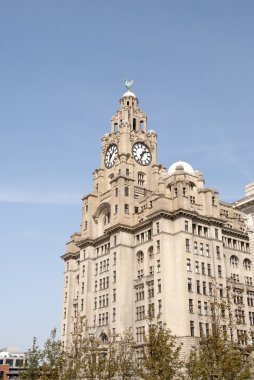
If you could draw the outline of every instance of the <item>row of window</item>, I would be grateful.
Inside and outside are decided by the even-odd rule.
[[[146,242],[151,240],[152,238],[152,230],[150,229],[148,230],[147,230],[139,234],[135,235],[135,243],[138,244]]]
[[[249,243],[248,243],[234,239],[226,237],[224,237],[222,238],[223,242],[223,246],[227,248],[238,250],[245,252],[249,252]]]
[[[137,277],[139,280],[143,278],[144,276],[144,269],[139,269],[137,272]],[[161,271],[161,267],[160,260],[157,260],[157,273],[160,273]],[[147,275],[154,275],[154,266],[152,265],[153,266],[149,266],[149,274]]]
[[[203,302],[203,309],[202,307],[202,301],[199,300],[197,306],[197,310],[199,315],[203,315],[203,311],[204,309],[204,315],[207,316],[209,315],[209,305],[207,301]],[[194,308],[193,299],[189,299],[189,313],[193,314],[194,312],[195,314]]]
[[[124,187],[124,194],[125,196],[129,196],[129,187]],[[115,197],[118,197],[119,193],[118,188],[115,188]]]
[[[99,274],[98,273],[98,265],[99,267],[99,273],[103,273],[104,272],[109,271],[109,259],[105,259],[107,260],[100,261],[100,262],[95,264],[95,275]]]
[[[195,289],[197,294],[200,294],[212,296],[213,294],[214,287],[212,282],[209,282],[208,285],[208,289],[206,281],[204,281],[196,280],[196,287]],[[190,278],[188,278],[188,284],[187,282],[188,288],[188,292],[193,292],[193,286],[192,279]],[[220,297],[223,297],[223,288],[221,284],[220,284],[218,288],[219,293]]]
[[[198,274],[206,275],[207,274],[210,278],[212,275],[212,271],[211,266],[210,262],[209,264],[208,262],[206,267],[204,262],[195,261],[195,273]],[[191,263],[191,259],[187,258],[186,261],[186,267],[187,271],[191,272],[192,270]],[[217,276],[220,278],[222,278],[222,267],[221,265],[217,265]],[[206,270],[207,267],[207,272]]]
[[[107,294],[99,296],[98,301],[97,303],[97,297],[94,298],[94,308],[96,311],[97,307],[99,308],[108,307],[109,303],[109,294]],[[114,287],[113,291],[113,295],[112,300],[114,303],[116,300],[116,290]]]
[[[241,282],[240,281],[239,276],[239,274],[231,273],[231,278],[232,282],[237,283]],[[246,276],[244,276],[244,283],[247,285],[253,285],[253,281],[252,277]]]
[[[140,284],[135,287],[136,293],[136,301],[139,301],[144,300],[145,296],[145,288],[144,284]],[[154,281],[149,281],[147,284],[147,294],[148,298],[153,298],[154,296]],[[161,293],[162,288],[161,283],[161,279],[157,279],[157,292],[160,293]]]
[[[138,321],[143,320],[147,318],[147,316],[145,312],[145,306],[143,305],[136,307],[136,321]],[[148,316],[152,318],[156,317],[155,316],[155,307],[154,303],[150,303],[148,306]],[[160,315],[162,311],[162,301],[160,300],[158,300],[158,314]]]
[[[96,251],[97,257],[104,255],[109,253],[110,249],[110,243],[106,243],[108,244],[105,244],[101,246],[96,248]]]
[[[109,319],[109,313],[107,312],[103,313],[100,313],[98,316],[98,324],[99,326],[103,326],[108,325]],[[112,321],[113,323],[116,319],[116,308],[113,308],[112,311]],[[94,326],[96,326],[96,315],[94,315]]]

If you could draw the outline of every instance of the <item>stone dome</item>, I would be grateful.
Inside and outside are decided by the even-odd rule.
[[[122,97],[132,97],[136,98],[136,95],[132,92],[130,91],[128,91],[124,93]]]
[[[182,161],[177,161],[170,166],[168,170],[168,174],[172,174],[177,170],[183,170],[188,173],[193,174],[194,172],[194,170],[191,165],[186,162]]]

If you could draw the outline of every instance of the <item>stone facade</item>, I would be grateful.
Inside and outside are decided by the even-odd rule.
[[[152,130],[147,130],[147,115],[139,109],[137,96],[128,90],[120,100],[120,108],[112,118],[111,132],[102,137],[101,166],[93,172],[94,184],[93,191],[82,199],[82,219],[80,231],[73,234],[62,257],[65,263],[62,320],[62,339],[64,344],[68,344],[76,315],[86,316],[89,330],[98,337],[104,338],[110,329],[113,333],[120,333],[131,327],[137,342],[142,344],[148,310],[159,318],[162,325],[166,324],[183,343],[186,350],[194,345],[201,332],[206,333],[211,329],[209,318],[209,298],[212,294],[214,278],[218,289],[222,291],[227,287],[227,279],[231,278],[234,295],[241,294],[244,311],[240,319],[239,331],[250,331],[254,322],[254,291],[249,240],[244,221],[244,214],[232,205],[220,201],[218,191],[205,187],[203,174],[184,162],[177,162],[168,169],[157,162],[157,134]],[[235,295],[234,308],[238,308],[238,299]]]

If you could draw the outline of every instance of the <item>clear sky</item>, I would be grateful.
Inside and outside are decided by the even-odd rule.
[[[244,196],[244,185],[254,180],[254,131],[254,42],[254,0],[124,0],[1,0],[0,5],[0,232],[1,237],[0,256],[0,282],[1,286],[0,309],[0,346],[18,346],[21,350],[30,347],[33,336],[37,336],[40,342],[45,340],[53,327],[60,327],[63,278],[63,264],[60,258],[71,233],[79,229],[81,214],[81,197],[92,189],[92,172],[100,163],[100,137],[109,131],[111,117],[119,107],[118,100],[125,91],[123,84],[125,79],[135,79],[133,90],[140,100],[140,108],[148,114],[148,128],[158,131],[158,161],[168,167],[175,161],[183,160],[204,173],[207,186],[218,189],[222,200],[230,202]]]

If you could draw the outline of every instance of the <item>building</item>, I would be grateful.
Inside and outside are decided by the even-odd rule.
[[[221,295],[226,287],[228,278],[232,278],[235,312],[240,323],[237,332],[239,339],[243,332],[254,328],[254,289],[249,240],[244,221],[244,214],[232,205],[220,201],[218,191],[206,187],[202,173],[185,162],[176,162],[167,169],[157,162],[157,133],[153,130],[148,130],[146,114],[140,110],[137,96],[129,88],[120,100],[120,107],[112,119],[110,132],[102,136],[101,165],[93,172],[93,191],[82,198],[82,218],[80,231],[73,234],[62,257],[65,263],[62,320],[62,341],[68,344],[73,327],[73,322],[78,314],[87,318],[88,328],[99,338],[106,341],[108,332],[119,333],[131,327],[137,343],[142,345],[148,311],[159,317],[161,323],[166,324],[184,345],[186,351],[195,344],[201,333],[207,334],[211,328],[209,316],[209,298],[214,291],[213,278],[215,278]]]
[[[245,214],[246,214],[245,220],[246,222],[246,232],[247,232],[249,236],[250,246],[250,250],[252,254],[252,266],[254,262],[254,182],[251,183],[245,186],[245,198],[241,199],[234,203],[233,207],[237,210],[239,210]],[[252,267],[253,272],[254,271],[254,267]]]
[[[4,349],[0,349],[0,377],[4,380],[12,379],[19,380],[20,378],[20,373],[23,369],[24,371],[25,358],[25,354],[23,353],[17,352],[17,350],[8,349],[6,348],[2,348]]]

